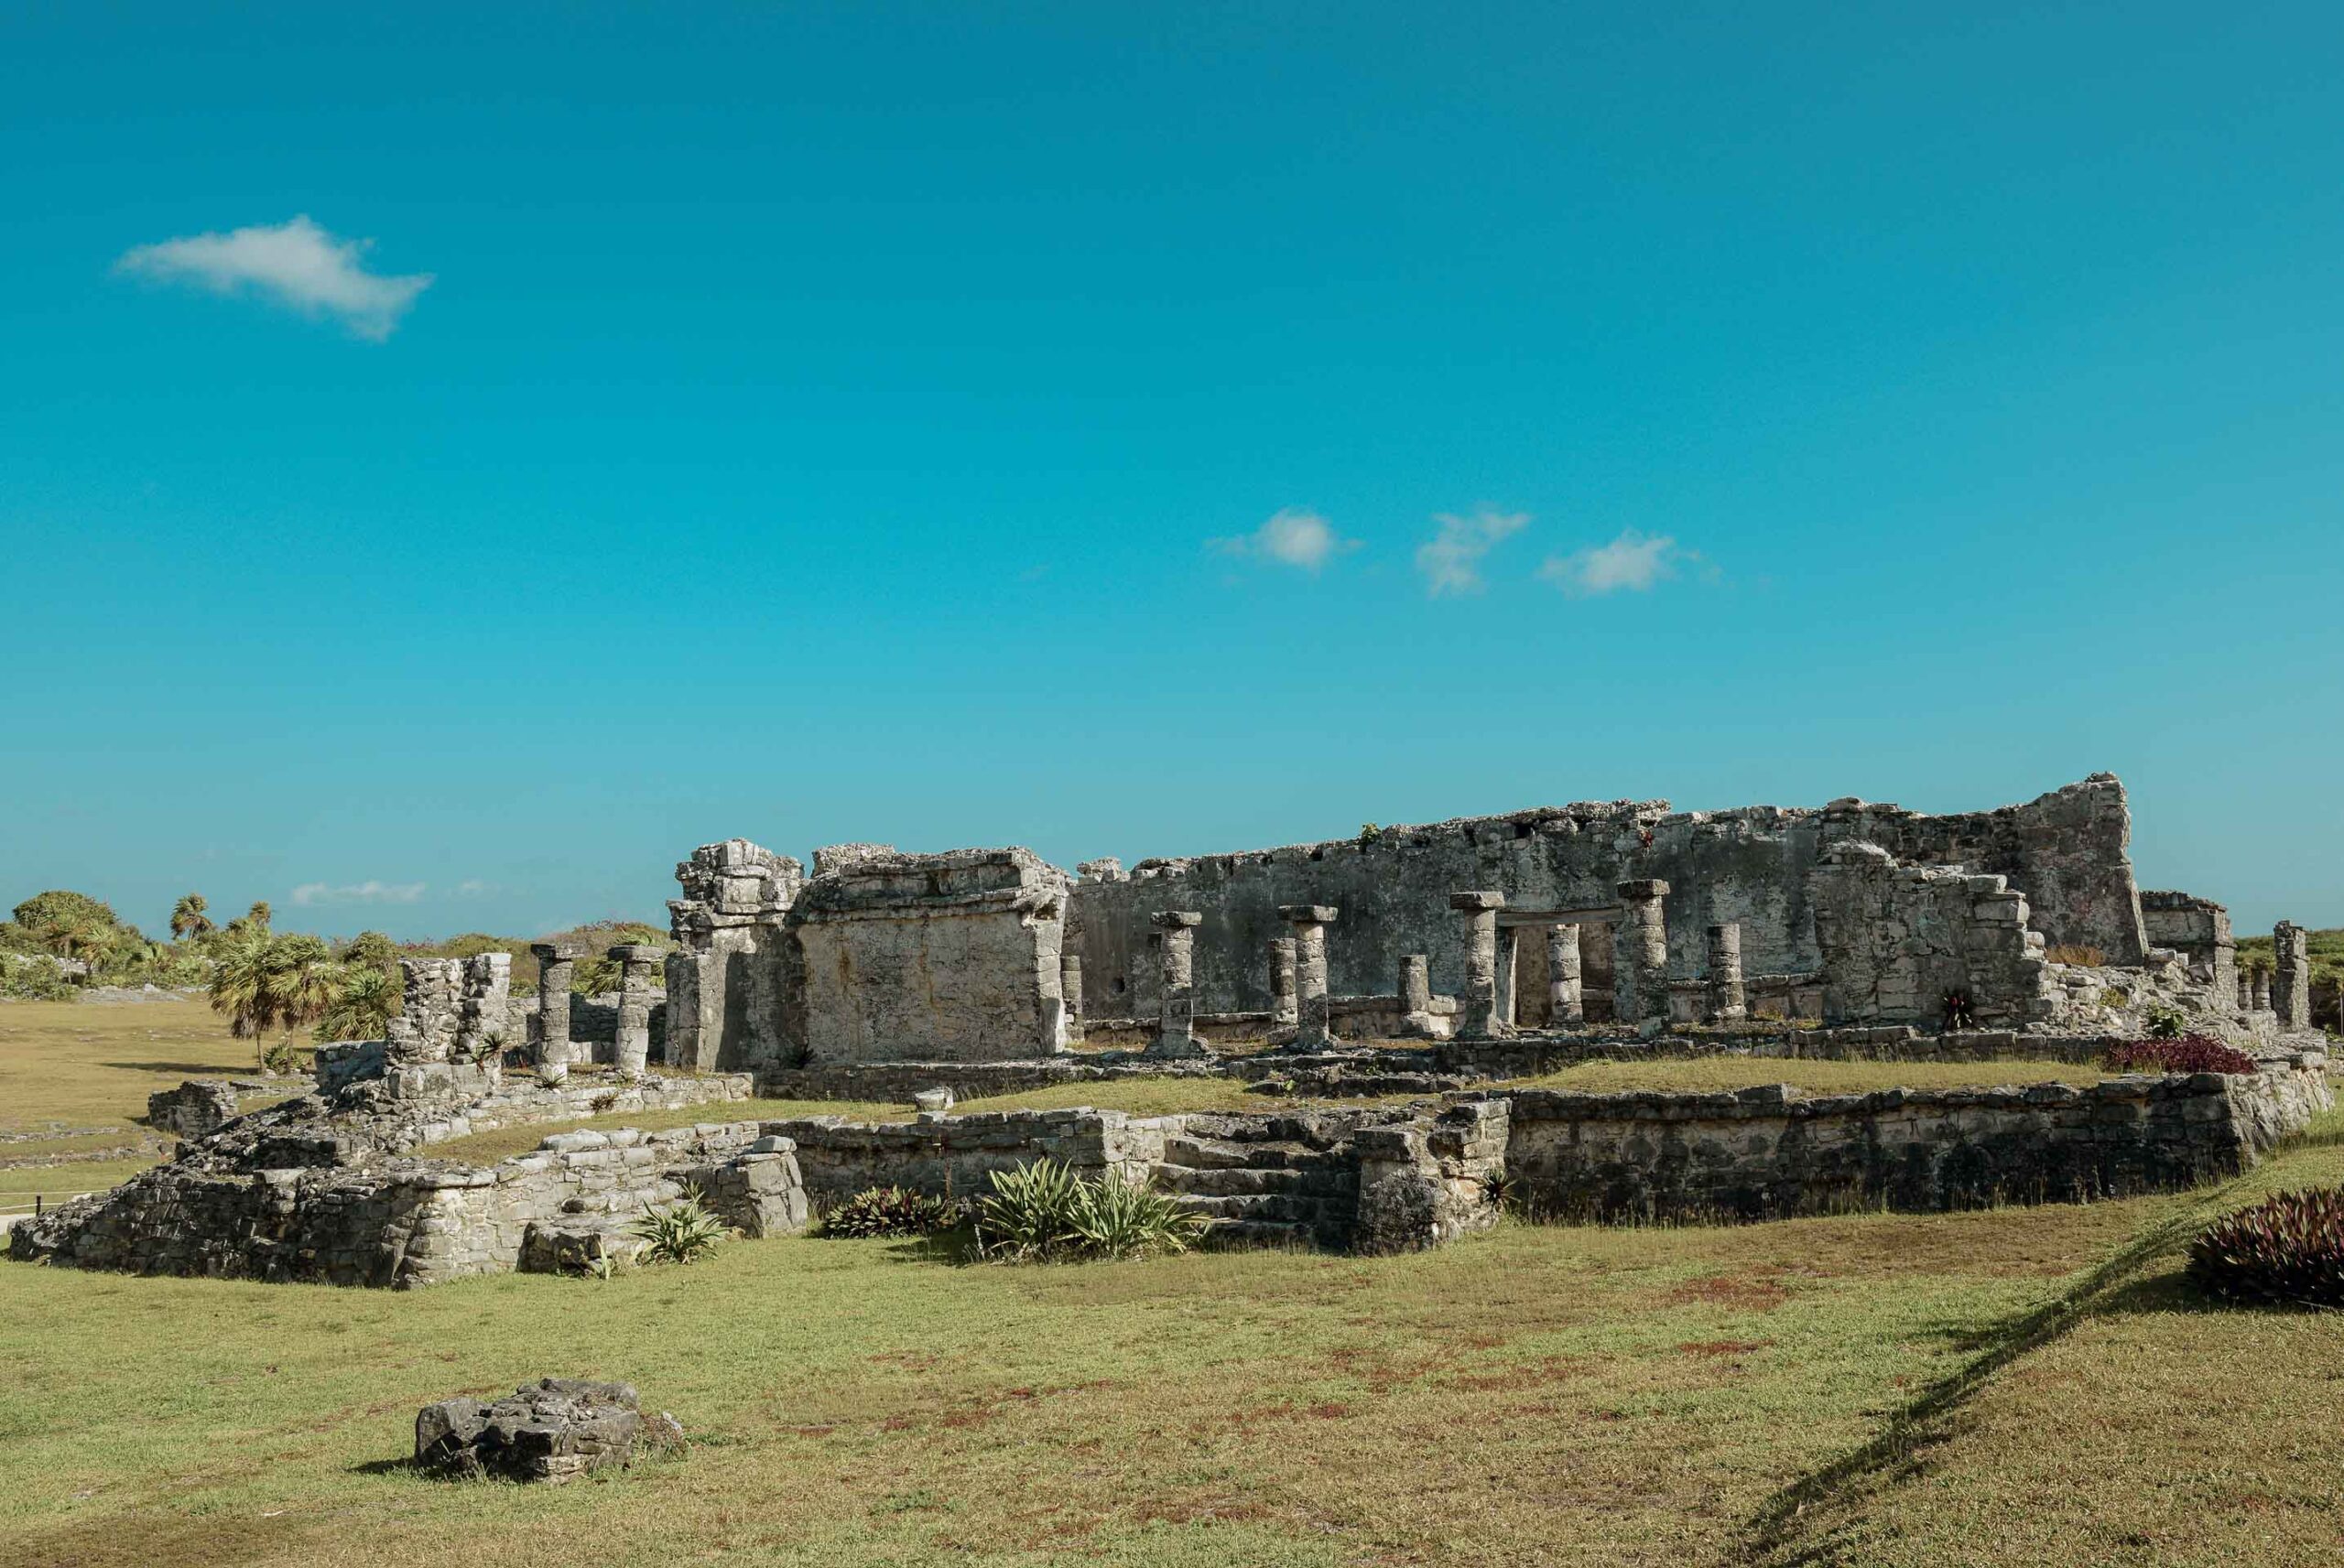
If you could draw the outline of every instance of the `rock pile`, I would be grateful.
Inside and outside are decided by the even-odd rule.
[[[632,1385],[548,1378],[492,1403],[461,1395],[424,1407],[417,1415],[414,1460],[418,1467],[434,1474],[462,1477],[495,1476],[521,1482],[563,1483],[604,1467],[627,1465],[639,1455],[679,1450],[685,1441],[679,1424],[667,1412],[645,1418]]]

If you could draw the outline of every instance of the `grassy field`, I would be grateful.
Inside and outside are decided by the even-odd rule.
[[[1939,1217],[1867,1215],[1732,1227],[1504,1227],[1436,1254],[1372,1260],[1270,1251],[1035,1270],[947,1264],[906,1243],[792,1239],[731,1245],[707,1264],[590,1281],[507,1275],[410,1293],[117,1277],[0,1263],[0,1557],[12,1564],[502,1564],[565,1552],[623,1565],[732,1560],[794,1564],[1871,1564],[2329,1563],[2344,1549],[2344,1317],[2210,1309],[2178,1276],[2179,1247],[2205,1218],[2269,1189],[2344,1179],[2344,1112],[2244,1179],[2191,1195]],[[688,1456],[559,1492],[426,1481],[400,1467],[415,1407],[457,1390],[492,1393],[545,1373],[629,1379],[700,1438]],[[0,1009],[0,1103],[13,1125],[128,1128],[151,1087],[245,1065],[207,1013],[167,1005]],[[1733,1060],[1585,1066],[1544,1081],[1595,1089],[1790,1081],[1818,1089],[2091,1076],[2047,1063],[1948,1067]],[[1142,1112],[1269,1102],[1215,1083],[1069,1085],[969,1107],[1119,1102]],[[901,1110],[761,1101],[754,1113]],[[444,1149],[488,1157],[499,1134]]]
[[[50,1196],[113,1185],[168,1153],[169,1142],[139,1125],[149,1095],[194,1076],[254,1076],[258,1070],[252,1044],[231,1038],[224,1022],[199,1000],[135,1003],[0,1003],[0,1210],[28,1207],[36,1192]],[[62,1156],[72,1163],[48,1163]],[[267,1103],[257,1097],[247,1107]]]

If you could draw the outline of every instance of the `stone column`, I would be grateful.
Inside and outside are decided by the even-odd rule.
[[[2252,969],[2241,968],[2235,972],[2236,1006],[2242,1011],[2252,1011],[2253,1004]]]
[[[1201,914],[1186,910],[1154,913],[1150,921],[1160,934],[1158,945],[1161,979],[1159,1029],[1146,1054],[1155,1057],[1196,1058],[1210,1054],[1194,1032],[1193,942],[1195,930],[1201,923]]]
[[[1521,926],[1500,925],[1497,930],[1495,1019],[1502,1029],[1516,1030],[1522,1022],[1517,995],[1521,958],[1520,947],[1525,928]]]
[[[632,1080],[643,1076],[648,1054],[652,972],[662,957],[660,949],[647,944],[626,944],[612,946],[608,955],[622,965],[614,1061],[618,1076]]]
[[[1281,906],[1278,913],[1293,926],[1296,953],[1297,1031],[1291,1048],[1299,1051],[1325,1050],[1332,1046],[1325,928],[1338,917],[1338,907],[1308,904]]]
[[[565,1081],[573,1054],[570,1030],[571,987],[575,961],[585,954],[584,945],[568,939],[531,944],[530,952],[539,960],[539,1031],[536,1058],[539,1078],[549,1087]]]
[[[1550,1005],[1549,1027],[1563,1028],[1580,1025],[1584,1021],[1579,928],[1576,924],[1557,924],[1546,928]]]
[[[1497,913],[1505,903],[1503,892],[1493,891],[1464,891],[1450,894],[1450,906],[1467,915],[1466,981],[1458,1024],[1458,1035],[1466,1038],[1487,1038],[1512,1033],[1511,1024],[1500,1018],[1498,974],[1499,952]]]
[[[1668,1014],[1667,962],[1664,900],[1670,888],[1666,881],[1655,879],[1622,881],[1616,888],[1623,907],[1622,918],[1614,929],[1614,990],[1616,1021],[1641,1030],[1666,1023]]]
[[[1402,957],[1398,979],[1398,990],[1403,1014],[1399,1033],[1405,1038],[1429,1038],[1436,1033],[1430,1009],[1431,994],[1427,957],[1424,955],[1408,955]]]
[[[2273,929],[2276,973],[2271,1000],[2282,1029],[2304,1030],[2311,1027],[2309,984],[2310,966],[2307,946],[2308,931],[2290,922],[2282,920]]]
[[[1297,987],[1297,945],[1294,937],[1272,938],[1268,944],[1270,957],[1271,1027],[1274,1032],[1296,1027],[1299,1019],[1296,994]]]
[[[1748,1017],[1741,948],[1741,925],[1737,923],[1709,925],[1707,929],[1706,1010],[1709,1022],[1738,1022]]]
[[[2258,1012],[2273,1011],[2272,972],[2257,966],[2252,972],[2251,991],[2251,1008]]]
[[[1080,954],[1062,953],[1059,964],[1064,1012],[1069,1042],[1082,1039],[1082,1013],[1081,1007],[1083,968]]]

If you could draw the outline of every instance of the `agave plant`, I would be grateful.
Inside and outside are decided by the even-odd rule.
[[[2344,1188],[2328,1187],[2283,1193],[2216,1220],[2190,1244],[2187,1268],[2190,1278],[2211,1295],[2239,1302],[2344,1308]]]
[[[981,1255],[1004,1261],[1044,1261],[1080,1259],[1123,1259],[1184,1251],[1204,1234],[1210,1221],[1181,1207],[1175,1198],[1139,1183],[1111,1175],[1087,1182],[1063,1164],[1045,1159],[991,1174],[993,1194],[979,1202],[976,1241]]]
[[[646,1261],[689,1264],[711,1253],[732,1232],[719,1216],[708,1209],[698,1187],[688,1186],[680,1199],[664,1208],[646,1206],[628,1232],[646,1243]]]

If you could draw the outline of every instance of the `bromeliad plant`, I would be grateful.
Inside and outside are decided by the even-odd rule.
[[[1060,1163],[1045,1158],[989,1175],[993,1193],[979,1201],[976,1218],[976,1243],[979,1255],[998,1261],[1025,1262],[1129,1259],[1186,1251],[1207,1232],[1210,1220],[1182,1207],[1174,1197],[1140,1183],[1112,1175],[1086,1181]]]
[[[2208,1035],[2193,1033],[2173,1038],[2151,1038],[2122,1043],[2109,1047],[2104,1057],[2106,1067],[2114,1072],[2141,1072],[2252,1074],[2259,1068],[2253,1057]]]
[[[961,1221],[961,1206],[953,1201],[892,1185],[863,1190],[821,1217],[818,1233],[826,1238],[854,1238],[904,1236],[931,1236],[951,1229]]]
[[[2344,1308],[2344,1188],[2329,1187],[2284,1192],[2215,1221],[2190,1244],[2187,1269],[2190,1279],[2208,1293],[2226,1300],[2252,1303]]]

